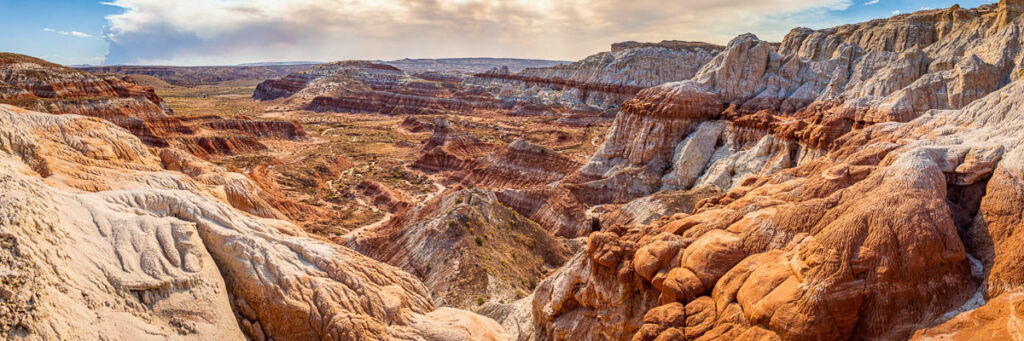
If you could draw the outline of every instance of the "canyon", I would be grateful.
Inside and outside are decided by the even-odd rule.
[[[1024,340],[1024,234],[1020,233],[1024,204],[1024,0],[1005,0],[971,9],[954,6],[822,29],[794,28],[778,43],[745,33],[723,45],[683,41],[623,42],[576,62],[499,59],[344,61],[313,65],[214,67],[190,70],[171,67],[105,67],[74,69],[19,54],[0,53],[0,333],[7,339],[500,340]]]

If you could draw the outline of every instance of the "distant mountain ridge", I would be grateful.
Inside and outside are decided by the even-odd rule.
[[[197,66],[193,67],[177,66],[105,66],[81,67],[76,69],[92,73],[103,74],[134,75],[144,75],[156,77],[176,86],[192,86],[244,79],[264,79],[282,77],[291,73],[307,69],[317,64],[286,64],[264,63],[268,65],[230,66]]]
[[[237,64],[236,66],[244,67],[249,66],[285,66],[306,65],[310,65],[321,64],[324,62],[312,61],[284,61],[282,62],[263,62],[245,63]]]
[[[130,65],[92,66],[75,66],[76,69],[96,74],[144,75],[156,77],[176,86],[193,86],[245,79],[267,79],[280,78],[292,73],[299,72],[326,63],[301,61],[291,61],[289,62],[268,62],[248,63],[229,66],[184,66]],[[506,66],[513,71],[519,71],[528,68],[543,68],[568,63],[563,61],[505,58],[453,58],[431,59],[406,59],[390,61],[376,61],[376,63],[390,65],[409,72],[448,72],[479,73],[498,67]]]
[[[407,58],[398,60],[386,61],[374,61],[377,63],[391,65],[399,68],[405,71],[416,72],[441,71],[457,71],[469,73],[475,73],[484,72],[497,67],[507,66],[512,72],[517,72],[527,68],[549,67],[561,64],[569,63],[569,61],[565,61],[534,59],[498,58],[480,57],[482,58],[451,58],[429,59],[413,59]]]

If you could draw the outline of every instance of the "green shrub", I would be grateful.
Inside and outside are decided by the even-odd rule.
[[[475,241],[478,246],[482,246],[483,244],[483,240],[480,236],[476,236],[475,239]]]

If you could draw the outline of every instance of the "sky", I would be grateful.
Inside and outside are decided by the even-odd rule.
[[[735,36],[750,32],[765,40],[779,41],[794,27],[822,28],[864,21],[927,8],[943,8],[958,3],[967,9],[997,0],[565,0],[104,0],[0,0],[0,51],[26,54],[67,65],[226,65],[259,62],[465,57],[502,57],[574,60],[609,49],[611,43],[626,41],[690,40],[724,44]]]

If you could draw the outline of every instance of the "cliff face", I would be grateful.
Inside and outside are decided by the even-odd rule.
[[[746,178],[766,175],[813,160],[835,147],[835,139],[850,131],[885,122],[906,122],[931,109],[959,109],[1019,77],[1019,22],[1015,19],[1002,26],[999,18],[1016,13],[988,5],[975,9],[955,8],[917,12],[886,19],[822,30],[794,29],[778,48],[749,34],[736,38],[690,80],[649,88],[624,105],[603,147],[574,179],[585,187],[583,197],[599,196],[592,202],[621,202],[660,190],[710,186],[726,190],[743,182]]]
[[[642,43],[630,42],[614,44],[611,51],[595,54],[577,62],[542,68],[528,68],[518,73],[511,73],[506,69],[498,69],[475,75],[477,83],[488,84],[496,81],[512,87],[511,93],[519,96],[548,97],[570,105],[579,111],[601,111],[618,108],[620,104],[645,88],[669,82],[685,80],[693,77],[701,67],[721,51],[723,47],[704,43],[672,41],[665,41],[660,43]]]
[[[1020,252],[1011,226],[1018,226],[1019,195],[1020,139],[1022,88],[1018,69],[1021,21],[1016,1],[969,10],[953,7],[818,31],[795,29],[778,49],[749,35],[738,37],[691,80],[649,88],[624,105],[601,151],[570,181],[581,201],[622,202],[664,189],[711,188],[727,192],[699,202],[692,212],[665,216],[647,224],[611,226],[589,235],[587,250],[542,283],[534,294],[533,311],[539,334],[551,339],[893,339],[941,337],[968,339],[982,335],[1019,337]]]

